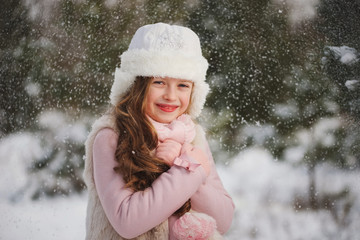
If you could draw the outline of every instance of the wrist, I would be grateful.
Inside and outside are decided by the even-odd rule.
[[[197,162],[192,158],[185,153],[183,153],[183,154],[175,159],[173,163],[178,166],[182,167],[188,170],[189,171],[195,171],[201,164]]]

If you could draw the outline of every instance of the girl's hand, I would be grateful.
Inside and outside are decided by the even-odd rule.
[[[200,164],[201,164],[204,169],[207,176],[209,176],[211,168],[211,166],[207,156],[204,152],[204,151],[199,148],[193,146],[192,144],[188,143],[184,143],[182,148],[181,150],[181,154],[183,154],[183,153],[190,157],[196,161]]]
[[[159,143],[156,149],[155,155],[159,158],[162,159],[171,166],[172,166],[175,159],[175,158],[180,156],[180,154],[182,146],[181,144],[173,140],[169,139],[165,139],[164,141]]]

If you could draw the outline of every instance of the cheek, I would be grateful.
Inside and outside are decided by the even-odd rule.
[[[154,95],[154,91],[149,91],[146,97],[146,101],[145,108],[146,106],[145,110],[147,114],[148,113],[151,112],[153,107],[152,105],[154,102],[155,97]]]
[[[191,93],[187,93],[183,95],[181,99],[182,103],[182,107],[186,109],[189,107],[190,99],[191,97]]]
[[[149,115],[151,112],[151,106],[147,100],[145,107],[145,113]]]
[[[159,96],[159,91],[157,89],[151,88],[150,88],[148,92],[146,97],[147,105],[150,105],[152,103],[156,101],[156,100]]]

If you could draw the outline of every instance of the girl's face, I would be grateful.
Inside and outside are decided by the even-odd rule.
[[[146,114],[154,120],[158,122],[165,123],[169,123],[175,119],[186,111],[189,105],[192,91],[193,84],[191,81],[180,79],[165,77],[166,78],[155,77],[150,79],[150,83],[148,91],[146,98],[146,106],[145,110]]]

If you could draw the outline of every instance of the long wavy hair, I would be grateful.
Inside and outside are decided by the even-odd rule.
[[[122,175],[127,187],[135,191],[142,191],[151,186],[154,181],[163,173],[167,171],[170,167],[165,161],[155,156],[154,153],[158,143],[158,137],[155,129],[145,114],[146,106],[146,98],[151,81],[151,77],[136,77],[135,82],[119,103],[113,108],[113,113],[116,118],[116,123],[119,133],[118,143],[115,154],[118,166],[113,169],[118,173]],[[183,206],[173,214],[181,216],[191,209],[190,198]]]

